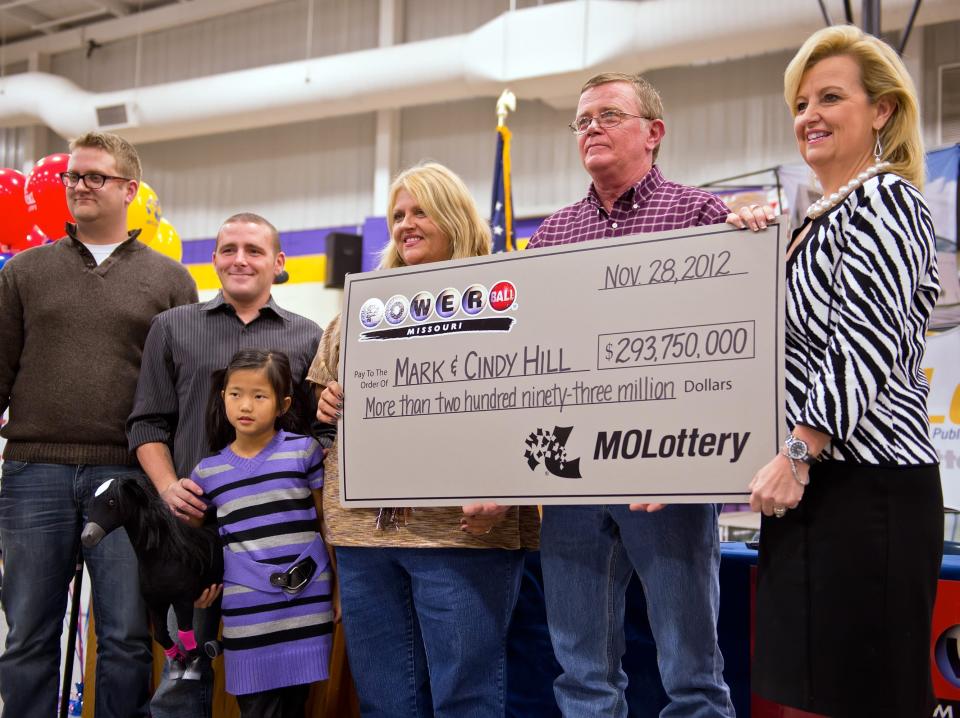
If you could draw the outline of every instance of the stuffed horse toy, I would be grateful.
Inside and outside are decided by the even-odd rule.
[[[140,589],[149,610],[153,624],[153,637],[162,646],[169,661],[170,677],[198,680],[200,655],[192,627],[194,603],[206,587],[223,581],[223,559],[221,542],[215,525],[194,528],[177,519],[149,481],[143,478],[108,479],[98,488],[88,508],[88,521],[82,532],[81,541],[86,548],[94,547],[108,534],[121,526],[125,528],[138,559]],[[173,641],[167,628],[167,613],[172,604],[178,622],[180,645]]]

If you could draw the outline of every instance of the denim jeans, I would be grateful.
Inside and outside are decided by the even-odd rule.
[[[135,469],[122,466],[60,465],[4,461],[0,488],[0,529],[5,565],[2,605],[9,628],[5,650],[0,659],[0,694],[5,718],[48,718],[57,714],[61,636],[69,583],[74,573],[80,534],[85,521],[87,504],[100,484],[108,478],[136,473]],[[95,712],[97,718],[127,718],[147,715],[152,655],[145,605],[140,594],[136,559],[125,531],[118,529],[92,549],[82,549],[90,576],[97,641]]]
[[[524,552],[520,550],[439,548],[377,548],[337,547],[336,554],[348,658],[360,699],[361,714],[366,718],[502,718],[505,712],[506,636],[522,576]]]
[[[670,701],[660,714],[662,718],[711,718],[735,715],[723,674],[723,659],[718,646],[716,625],[719,612],[719,546],[716,505],[676,505],[651,514],[630,511],[627,506],[544,506],[541,549],[548,623],[554,650],[563,672],[554,683],[554,692],[564,717],[600,716],[626,718],[628,710],[624,693],[628,678],[620,663],[625,650],[624,625],[625,592],[634,569],[640,577],[646,597],[649,622],[657,645],[659,673]]]

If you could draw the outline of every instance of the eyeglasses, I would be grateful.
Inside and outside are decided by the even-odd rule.
[[[59,175],[61,181],[64,186],[70,188],[76,188],[81,180],[87,189],[96,190],[102,188],[108,180],[132,181],[129,178],[106,175],[99,173],[94,173],[80,174],[72,172],[62,172]]]
[[[618,126],[628,117],[651,120],[652,118],[628,113],[612,109],[602,111],[602,112],[596,116],[584,115],[576,118],[573,123],[568,126],[575,135],[580,135],[585,134],[591,125],[595,120],[599,128],[608,129]]]

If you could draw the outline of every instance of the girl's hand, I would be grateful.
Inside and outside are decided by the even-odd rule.
[[[317,419],[325,423],[332,424],[336,424],[338,419],[342,417],[343,405],[343,395],[341,387],[338,382],[332,380],[320,393],[318,397]]]
[[[633,504],[629,504],[629,510],[637,512],[637,511],[651,513],[661,510],[667,506],[667,504],[661,503],[635,503]]]
[[[738,213],[729,213],[725,222],[740,229],[748,228],[755,232],[766,228],[768,223],[774,220],[776,216],[772,208],[768,206],[762,206],[754,204],[740,208]]]
[[[759,470],[750,483],[751,491],[750,504],[752,511],[759,511],[767,516],[782,515],[785,510],[796,508],[803,496],[804,488],[794,477],[788,457],[778,454],[773,460]],[[806,481],[809,476],[809,466],[802,462],[796,462],[796,467],[800,478]]]
[[[488,535],[496,525],[502,522],[511,506],[502,506],[495,503],[480,503],[463,506],[464,517],[460,519],[460,530],[474,536]]]
[[[195,608],[204,609],[209,608],[221,594],[223,588],[223,584],[213,584],[207,588],[204,589],[200,596],[195,600],[193,604]]]

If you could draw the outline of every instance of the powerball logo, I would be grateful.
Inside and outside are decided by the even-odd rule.
[[[461,290],[451,287],[443,289],[435,295],[427,290],[419,291],[410,298],[399,294],[390,297],[384,301],[375,297],[366,300],[360,308],[359,319],[365,330],[360,333],[360,340],[380,340],[403,339],[432,335],[471,332],[505,332],[511,330],[516,319],[503,314],[517,308],[517,288],[511,281],[502,280],[495,283],[489,290],[482,284],[472,284]]]

